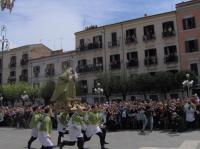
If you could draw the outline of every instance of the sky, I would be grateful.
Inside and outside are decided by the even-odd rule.
[[[178,3],[183,2],[183,0],[16,0],[12,13],[6,10],[7,11],[0,12],[0,25],[6,25],[7,29],[7,38],[10,42],[10,48],[31,44],[42,43],[47,46],[53,50],[64,49],[64,51],[75,50],[75,38],[74,33],[82,30],[87,26],[92,25],[96,25],[100,26],[136,18],[143,17],[145,13],[149,15],[175,10],[175,4]]]

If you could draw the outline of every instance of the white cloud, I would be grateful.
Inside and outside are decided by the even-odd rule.
[[[175,4],[183,0],[164,1],[162,0],[97,0],[99,1],[93,0],[18,0],[15,2],[15,6],[12,13],[10,14],[7,12],[0,12],[0,25],[3,24],[7,25],[8,34],[8,39],[10,39],[12,47],[15,46],[21,46],[21,45],[38,43],[41,41],[48,46],[53,49],[61,49],[61,37],[62,39],[62,45],[65,50],[70,50],[74,49],[75,44],[74,37],[74,32],[80,31],[83,27],[83,22],[85,17],[85,25],[95,24],[100,25],[112,23],[124,20],[143,16],[144,13],[154,14],[171,10]]]

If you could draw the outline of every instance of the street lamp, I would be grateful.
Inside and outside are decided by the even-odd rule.
[[[194,81],[192,80],[190,80],[190,74],[186,74],[186,76],[187,80],[184,80],[183,83],[182,81],[183,87],[187,87],[187,95],[189,98],[190,89],[193,85]]]
[[[3,104],[3,96],[1,94],[0,99],[0,106],[4,105]]]
[[[8,50],[9,48],[9,42],[7,38],[6,40],[6,26],[4,25],[2,26],[1,27],[1,37],[0,41],[1,45],[1,79],[0,77],[1,81],[1,86],[2,88],[3,80],[3,52],[4,50]]]
[[[25,90],[21,96],[23,107],[25,102],[25,101],[29,99],[29,97],[27,93],[26,92]]]
[[[94,88],[95,93],[98,94],[98,101],[100,104],[100,95],[104,92],[103,88],[100,88],[100,85],[102,84],[98,83],[97,84],[97,88]]]

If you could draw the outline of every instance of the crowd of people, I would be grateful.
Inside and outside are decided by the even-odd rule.
[[[58,132],[58,140],[57,145],[61,148],[65,145],[73,146],[77,140],[77,148],[82,148],[85,141],[89,141],[92,135],[96,134],[99,136],[102,149],[105,148],[103,144],[106,144],[105,138],[106,134],[106,130],[113,131],[128,129],[137,130],[144,132],[148,129],[149,131],[158,130],[168,130],[176,132],[182,132],[188,130],[192,130],[200,128],[200,99],[196,96],[192,96],[191,98],[179,99],[174,99],[158,101],[137,99],[132,101],[113,101],[109,103],[108,102],[100,104],[90,105],[85,103],[81,104],[74,105],[71,109],[65,109],[61,112],[54,109],[49,116],[50,116],[52,128],[57,128]],[[45,115],[45,109],[48,108],[44,106],[38,107],[6,107],[2,106],[0,109],[0,126],[9,127],[26,128],[36,128],[35,121],[33,124],[33,120],[40,119],[41,115]],[[74,141],[61,141],[61,139],[66,132],[73,134],[71,138]],[[37,137],[36,132],[32,132],[32,136],[29,142],[29,146]],[[35,117],[35,113],[39,113],[40,116]],[[88,127],[90,128],[90,132],[86,132]],[[100,113],[98,114],[102,116],[97,116],[96,113]],[[47,109],[46,112],[50,112]],[[95,123],[95,129],[93,126]],[[89,136],[85,135],[89,133]],[[94,114],[90,114],[93,112]],[[91,132],[94,131],[95,133]]]

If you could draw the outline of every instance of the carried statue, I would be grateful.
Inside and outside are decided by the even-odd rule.
[[[58,104],[65,105],[72,101],[76,99],[76,85],[77,73],[70,67],[65,70],[61,76],[59,76],[54,92],[51,98],[52,103],[53,102],[56,102]]]

